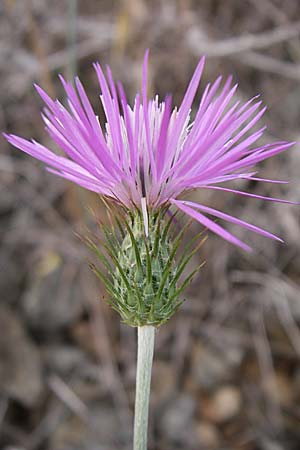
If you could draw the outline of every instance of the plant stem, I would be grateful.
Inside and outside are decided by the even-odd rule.
[[[67,75],[68,79],[73,81],[77,70],[77,48],[76,48],[78,33],[78,0],[68,0],[67,4],[68,6],[67,19],[66,34],[67,48],[68,52],[67,69]]]
[[[134,450],[147,450],[147,441],[148,419],[149,405],[150,389],[152,365],[154,348],[155,331],[155,327],[151,326],[138,327],[138,340],[137,363],[136,386],[135,411],[134,426]]]

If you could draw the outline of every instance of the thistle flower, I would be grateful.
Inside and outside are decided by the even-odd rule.
[[[57,100],[53,101],[40,87],[35,86],[46,105],[42,115],[48,134],[65,153],[65,157],[56,154],[36,141],[30,141],[14,135],[5,135],[6,139],[16,147],[45,163],[49,171],[117,203],[125,213],[120,221],[116,218],[118,229],[102,226],[104,241],[102,246],[87,238],[87,243],[96,253],[111,276],[107,277],[102,270],[94,267],[95,271],[104,283],[111,297],[109,301],[125,322],[138,328],[138,347],[134,437],[134,450],[146,450],[148,411],[155,328],[168,320],[181,304],[179,296],[198,268],[181,281],[184,270],[198,247],[191,248],[195,240],[190,241],[176,263],[175,256],[188,224],[175,236],[170,231],[174,216],[167,219],[166,213],[171,206],[189,216],[226,240],[246,250],[251,248],[207,216],[233,223],[270,238],[281,241],[277,236],[252,224],[205,205],[182,199],[183,195],[195,189],[213,189],[276,202],[291,203],[287,201],[227,188],[221,184],[231,180],[243,179],[278,183],[282,181],[257,178],[254,165],[289,148],[293,143],[277,142],[261,146],[256,144],[266,127],[254,130],[265,110],[256,96],[244,104],[233,100],[237,85],[231,86],[231,76],[222,84],[221,76],[204,89],[195,118],[191,121],[191,109],[204,67],[204,57],[200,60],[179,109],[172,109],[170,95],[160,102],[157,96],[149,101],[147,97],[147,51],[144,58],[142,92],[136,95],[133,107],[129,106],[122,85],[114,82],[109,67],[106,78],[99,64],[94,65],[101,89],[100,97],[106,118],[103,131],[79,79],[75,79],[76,87],[60,78],[67,95],[68,109]]]
[[[101,195],[112,199],[130,209],[137,208],[143,211],[147,223],[147,211],[152,211],[166,205],[173,205],[224,239],[246,250],[251,250],[248,246],[207,216],[211,216],[236,224],[267,237],[280,241],[275,235],[240,219],[202,204],[180,199],[183,194],[195,189],[213,189],[276,202],[291,203],[285,200],[261,196],[224,187],[219,184],[236,179],[243,179],[279,183],[284,182],[256,178],[254,165],[289,148],[293,144],[282,141],[256,147],[256,143],[263,134],[265,126],[256,131],[252,130],[261,118],[265,110],[257,96],[242,105],[239,101],[232,102],[237,85],[232,86],[230,76],[221,88],[222,77],[218,77],[215,82],[205,87],[195,118],[192,122],[190,118],[192,104],[197,91],[204,66],[204,56],[200,61],[191,80],[179,109],[172,109],[170,96],[160,102],[157,95],[152,101],[147,99],[147,51],[144,56],[142,94],[136,95],[133,107],[129,106],[122,85],[114,82],[110,70],[107,66],[107,80],[98,62],[94,66],[101,89],[100,99],[106,116],[105,132],[101,127],[79,79],[75,80],[77,92],[71,83],[60,78],[67,95],[68,109],[57,100],[53,101],[40,87],[35,87],[46,105],[42,117],[46,126],[46,131],[68,157],[60,156],[34,140],[30,141],[11,134],[4,136],[11,144],[46,164],[47,170]]]
[[[94,64],[101,91],[100,99],[107,119],[103,131],[79,79],[75,79],[76,88],[59,76],[67,96],[68,109],[57,100],[53,101],[39,86],[35,87],[46,105],[42,114],[48,134],[68,157],[58,155],[34,140],[30,141],[14,135],[5,135],[6,139],[16,147],[45,163],[47,170],[117,203],[125,209],[127,217],[123,223],[127,233],[123,234],[121,242],[112,230],[105,230],[106,242],[104,246],[111,260],[89,239],[89,244],[101,258],[113,281],[106,278],[101,271],[95,269],[98,275],[104,281],[112,299],[112,305],[121,315],[124,321],[134,326],[163,324],[180,306],[179,295],[191,277],[178,286],[178,280],[194,251],[186,252],[177,268],[174,261],[182,233],[176,239],[170,236],[170,221],[165,221],[165,212],[172,206],[186,214],[226,240],[246,250],[251,250],[249,246],[214,221],[215,217],[241,226],[264,236],[280,241],[279,237],[252,224],[205,205],[181,199],[182,195],[196,189],[213,189],[276,202],[291,203],[287,201],[223,187],[222,183],[237,179],[243,179],[279,183],[284,182],[257,178],[254,166],[259,162],[287,149],[293,144],[282,141],[256,147],[256,143],[263,134],[265,127],[252,131],[266,110],[256,96],[244,104],[233,100],[237,85],[231,86],[231,76],[222,84],[221,76],[205,87],[194,121],[190,120],[192,104],[198,88],[204,66],[204,56],[200,61],[189,84],[180,107],[172,109],[170,95],[160,102],[157,96],[149,101],[147,97],[147,75],[148,51],[146,51],[143,64],[142,93],[136,95],[133,107],[129,106],[122,85],[114,82],[108,66],[106,79],[99,63]]]

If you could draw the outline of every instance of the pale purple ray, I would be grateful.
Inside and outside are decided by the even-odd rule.
[[[142,87],[142,103],[143,109],[144,127],[146,138],[146,144],[147,152],[142,159],[144,164],[144,177],[146,174],[148,169],[147,166],[147,162],[149,161],[152,174],[155,181],[157,180],[156,171],[152,146],[150,135],[149,114],[149,108],[150,104],[148,103],[147,96],[147,81],[148,71],[147,69],[148,65],[149,49],[147,49],[144,56],[143,68]],[[146,160],[146,155],[149,157]]]
[[[110,160],[109,161],[112,165],[114,168],[115,164],[110,154],[110,150],[107,145],[107,143],[105,139],[100,125],[97,117],[94,112],[80,79],[76,76],[75,81],[79,96],[85,112],[91,126],[91,129],[97,141],[101,144],[100,149],[104,150],[105,154],[109,156]],[[100,158],[102,157],[101,152],[97,153]]]
[[[198,133],[199,128],[203,119],[203,116],[205,112],[213,97],[217,91],[220,85],[223,76],[219,76],[213,84],[211,87],[209,83],[206,87],[200,100],[199,108],[196,114],[193,126],[193,128],[189,136],[187,141],[187,145],[189,145],[189,141],[193,141],[194,138],[196,133]]]
[[[278,180],[262,178],[258,177],[248,176],[249,177],[244,177],[250,180],[262,182],[272,183],[277,184],[289,184],[289,181],[283,180]]]
[[[291,147],[296,142],[276,142],[278,143],[273,143],[259,148],[253,149],[249,151],[249,155],[245,156],[242,160],[234,162],[235,161],[225,161],[223,160],[221,165],[226,166],[228,171],[235,171],[242,167],[252,166],[268,158],[284,151]]]
[[[217,173],[219,174],[228,173],[247,167],[252,167],[258,162],[278,153],[280,153],[290,147],[292,144],[284,142],[285,143],[276,143],[254,149],[249,149],[249,147],[253,142],[257,140],[257,136],[252,135],[236,147],[233,151],[228,153],[211,165],[201,173],[201,179],[209,178]]]
[[[190,112],[191,107],[199,85],[203,70],[205,61],[203,56],[197,66],[184,97],[181,105],[177,114],[173,128],[169,140],[166,152],[168,156],[166,162],[166,166],[168,166],[169,161],[172,160],[172,153],[176,147],[176,144],[182,131],[183,126]]]
[[[218,186],[203,186],[203,188],[208,189],[224,191],[224,192],[228,192],[236,194],[243,196],[260,199],[279,203],[291,204],[296,205],[300,204],[300,202],[295,202],[283,199],[276,198],[272,197],[264,196],[247,192],[222,187]]]
[[[64,157],[56,155],[40,144],[34,141],[30,142],[24,139],[14,135],[10,135],[4,134],[4,137],[13,145],[20,149],[26,153],[55,168],[63,172],[79,178],[80,180],[93,183],[99,187],[99,192],[101,192],[104,187],[102,183],[98,179],[94,177],[85,169],[74,162]]]
[[[193,140],[194,141],[201,137],[201,141],[205,140],[206,137],[212,133],[212,131],[220,118],[226,107],[232,98],[237,88],[237,84],[230,89],[230,85],[231,77],[226,82],[221,92],[217,98],[212,102],[208,106],[203,115],[201,122],[198,124],[196,129],[197,131],[196,135]],[[189,152],[189,140],[187,140],[186,147],[186,151]]]
[[[124,167],[124,145],[122,141],[120,133],[120,129],[119,116],[117,118],[116,110],[116,106],[110,93],[109,88],[101,67],[99,63],[95,63],[94,68],[96,72],[101,89],[102,95],[102,103],[109,127],[110,131],[110,136],[112,140],[113,145],[111,150],[121,163],[121,168]]]
[[[170,202],[175,205],[181,210],[188,215],[193,218],[212,231],[216,234],[220,236],[224,239],[233,244],[236,245],[249,252],[253,250],[246,244],[230,233],[226,230],[221,227],[216,223],[205,216],[199,212],[181,202],[177,200],[171,199]]]
[[[261,228],[249,223],[235,217],[227,214],[215,209],[194,202],[188,201],[182,201],[180,203],[191,207],[202,210],[204,212],[224,220],[238,225],[269,238],[276,240],[280,242],[285,242],[281,238]]]
[[[46,170],[51,173],[71,181],[79,185],[84,188],[102,195],[111,195],[111,191],[106,187],[108,186],[100,186],[98,183],[90,181],[86,181],[80,174],[75,175],[71,175],[71,174],[64,171],[60,171],[47,167],[46,166]]]
[[[160,178],[165,165],[165,160],[167,148],[167,140],[169,127],[169,123],[171,114],[171,104],[172,100],[171,96],[167,96],[165,102],[165,107],[161,124],[159,136],[157,145],[156,154],[156,158],[157,174],[158,182],[162,182]]]
[[[177,179],[181,175],[186,178],[189,171],[199,171],[199,165],[204,165],[205,159],[208,159],[208,154],[213,155],[209,158],[217,158],[218,155],[227,150],[227,148],[223,149],[224,145],[235,130],[239,128],[256,110],[260,106],[260,102],[251,107],[250,109],[240,116],[241,112],[246,108],[242,107],[236,114],[236,119],[234,120],[230,117],[230,110],[226,115],[228,120],[223,120],[209,138],[205,140],[203,136],[200,143],[194,143],[193,147],[183,151],[175,165],[167,173],[166,177],[169,177],[172,173],[176,173]],[[247,140],[245,144],[249,145],[259,138],[262,133],[262,129]],[[262,109],[251,121],[249,128],[255,124],[264,112]],[[232,151],[231,147],[235,140],[231,139],[231,144],[227,147]],[[209,121],[210,115],[207,116],[207,121]],[[204,126],[206,126],[206,122],[204,120]],[[212,151],[216,148],[217,152]],[[241,132],[238,138],[242,136]],[[248,104],[252,102],[249,100]]]
[[[122,156],[122,161],[124,169],[129,175],[129,161],[126,154],[124,141],[123,140],[121,128],[121,116],[119,107],[118,96],[115,84],[109,66],[106,66],[108,79],[110,88],[112,93],[112,101],[116,124],[117,128],[113,131],[116,132],[118,136],[118,140],[120,143],[120,149]]]
[[[257,109],[262,102],[258,102],[241,115],[239,110],[236,114],[236,118],[234,121],[229,117],[227,121],[223,122],[222,126],[219,126],[211,136],[205,143],[205,146],[201,148],[201,153],[204,154],[201,160],[202,164],[203,159],[208,152],[213,155],[216,159],[226,152],[231,154],[240,152],[241,147],[232,148],[233,144],[239,140],[244,133],[244,129],[237,135],[231,138],[227,145],[227,141],[234,132],[241,127],[241,126]],[[262,135],[263,128],[248,138],[249,140],[244,141],[243,146],[250,145]],[[255,125],[256,122],[260,119],[264,112],[264,108],[262,111],[258,112],[245,128],[246,128],[245,132]],[[219,145],[220,150],[216,152],[212,151]],[[220,145],[223,140],[224,146]],[[212,148],[208,148],[213,144]],[[254,136],[256,138],[252,140]]]
[[[130,118],[129,111],[130,107],[129,107],[124,89],[121,83],[119,81],[118,85],[119,95],[121,101],[124,118],[124,122],[126,130],[126,134],[128,141],[130,161],[130,166],[131,176],[135,175],[136,166],[136,162],[138,150],[137,145],[134,138],[134,132],[131,119]]]
[[[78,129],[76,133],[76,123],[69,113],[65,109],[59,102],[55,102],[38,86],[36,86],[37,91],[46,104],[50,109],[52,113],[47,114],[47,119],[48,118],[59,133],[66,139],[71,143],[74,141],[74,134],[78,137],[80,142],[83,143],[83,148],[85,148],[85,156],[87,160],[86,163],[89,163],[91,156],[91,151],[86,149],[89,142],[83,140],[80,136],[78,131]],[[100,147],[102,151],[97,155],[103,166],[107,172],[112,173],[112,171],[116,172],[123,177],[124,175],[118,166],[114,162],[110,155],[107,153],[106,149],[102,147],[101,142],[98,142],[98,147]],[[78,143],[75,138],[76,146],[76,152],[79,153]]]

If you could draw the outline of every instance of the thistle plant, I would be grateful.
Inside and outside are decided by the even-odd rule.
[[[39,86],[35,86],[45,104],[42,116],[48,134],[67,156],[60,156],[36,141],[32,141],[10,134],[4,136],[11,144],[46,164],[47,170],[98,194],[119,211],[110,226],[102,225],[102,241],[86,238],[88,244],[99,258],[102,266],[92,267],[106,287],[109,302],[126,324],[138,328],[138,352],[134,436],[134,450],[146,450],[149,396],[155,329],[167,321],[177,310],[182,302],[181,294],[199,268],[183,277],[191,257],[196,253],[203,242],[202,238],[191,240],[183,250],[179,251],[183,237],[189,226],[190,221],[174,232],[175,215],[178,210],[229,242],[247,251],[251,248],[216,222],[214,218],[238,225],[264,236],[282,242],[280,238],[266,230],[208,206],[184,198],[194,189],[212,189],[275,202],[292,203],[288,201],[259,195],[226,187],[224,183],[233,180],[252,180],[270,183],[286,183],[257,177],[256,164],[290,148],[294,144],[282,141],[258,146],[257,142],[263,135],[265,127],[254,129],[266,110],[257,96],[242,104],[233,98],[238,85],[232,86],[231,76],[222,84],[222,76],[205,87],[196,113],[191,121],[191,110],[204,67],[204,57],[198,64],[179,108],[172,108],[171,95],[161,102],[157,96],[149,101],[147,97],[147,76],[148,50],[144,58],[141,94],[136,94],[132,108],[128,102],[121,83],[115,83],[108,66],[106,76],[99,63],[94,64],[101,91],[100,98],[106,118],[102,128],[78,77],[74,85],[60,77],[67,96],[67,107],[57,100],[52,100]]]

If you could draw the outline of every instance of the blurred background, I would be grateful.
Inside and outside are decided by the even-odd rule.
[[[103,288],[89,271],[87,260],[91,256],[76,234],[96,225],[89,207],[101,218],[103,210],[97,197],[47,173],[37,162],[11,147],[1,137],[0,168],[1,186],[0,209],[1,250],[0,263],[0,448],[7,450],[130,450],[134,394],[136,331],[121,324],[118,316],[107,307]],[[157,333],[150,418],[150,450],[300,450],[300,297],[300,243],[299,208],[206,191],[195,198],[277,233],[287,242],[283,246],[232,226],[230,230],[257,249],[254,254],[245,254],[212,234],[192,263],[208,262],[185,294],[187,300],[179,312]],[[155,0],[0,0],[0,128],[52,146],[44,132],[40,114],[41,102],[33,88],[33,82],[38,82],[50,95],[64,98],[57,76],[61,72],[70,78],[77,72],[84,83],[92,103],[99,112],[98,86],[91,62],[109,63],[116,77],[122,81],[131,100],[140,83],[142,56],[147,47],[151,48],[149,93],[174,93],[173,102],[178,105],[199,58],[205,52],[208,60],[196,105],[204,85],[221,73],[226,76],[231,73],[240,86],[238,95],[242,101],[260,93],[268,108],[264,121],[268,127],[265,140],[299,140],[300,112],[300,5],[298,0]],[[238,187],[259,194],[299,200],[300,153],[297,147],[262,164],[259,176],[292,180],[288,186],[242,181]],[[197,233],[201,226],[195,223],[191,232]]]

